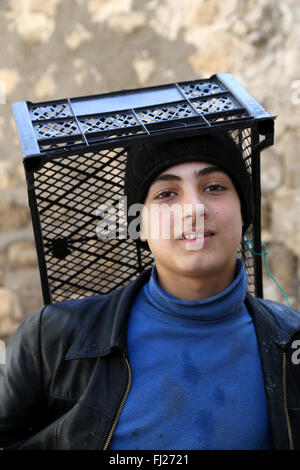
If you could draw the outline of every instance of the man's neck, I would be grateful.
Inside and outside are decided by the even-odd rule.
[[[182,300],[192,301],[195,300],[203,300],[216,295],[225,290],[233,281],[235,277],[235,263],[234,266],[228,266],[225,271],[215,272],[208,276],[185,276],[174,273],[170,274],[169,272],[166,273],[163,266],[156,265],[159,284],[168,293]]]

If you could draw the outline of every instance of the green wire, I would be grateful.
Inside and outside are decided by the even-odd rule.
[[[261,241],[261,245],[262,244],[264,248],[264,252],[262,253],[258,253],[253,250],[250,245],[251,240],[252,242],[252,237],[250,240],[247,240],[248,247],[251,252],[256,255],[260,256],[264,256],[264,263],[268,274],[275,283],[279,288],[283,294],[286,299],[288,306],[290,306],[290,304],[289,300],[287,296],[281,287],[275,279],[271,273],[269,269],[267,264],[266,257],[269,253],[268,254],[267,248],[264,242]]]

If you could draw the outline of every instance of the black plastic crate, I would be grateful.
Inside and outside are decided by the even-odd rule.
[[[128,90],[106,94],[38,103],[24,102],[12,103],[23,153],[29,201],[35,237],[44,300],[45,304],[97,294],[104,294],[126,284],[154,262],[152,256],[148,251],[139,248],[134,241],[126,237],[126,215],[121,216],[117,239],[99,240],[96,230],[100,220],[97,210],[100,204],[114,201],[116,208],[123,193],[123,180],[128,148],[141,140],[154,139],[160,140],[203,133],[210,127],[227,129],[242,150],[246,164],[252,180],[255,197],[255,221],[247,232],[248,238],[253,238],[253,249],[257,252],[261,251],[260,192],[260,153],[262,149],[273,144],[274,134],[274,119],[228,72],[204,79],[133,90]],[[248,292],[263,297],[261,257],[255,257],[243,243],[238,254],[244,259],[249,280]]]

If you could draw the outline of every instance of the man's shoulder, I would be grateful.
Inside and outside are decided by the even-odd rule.
[[[53,303],[45,306],[40,311],[42,328],[46,331],[50,328],[58,328],[62,334],[65,328],[70,329],[79,330],[89,322],[94,317],[100,318],[109,311],[113,311],[114,305],[118,304],[118,303],[126,286],[124,286],[105,294],[97,294],[78,299],[71,299]]]
[[[14,336],[35,335],[33,336],[41,335],[44,340],[53,336],[64,336],[64,333],[75,334],[79,331],[88,323],[90,319],[96,315],[100,318],[107,310],[111,304],[119,300],[125,287],[121,287],[106,294],[93,295],[78,299],[70,299],[43,305],[23,319]]]
[[[296,332],[300,331],[300,311],[297,309],[281,303],[272,300],[250,296],[247,296],[250,301],[251,310],[257,322],[263,322],[265,327],[276,331],[277,336],[283,340],[291,336]]]
[[[79,318],[83,315],[85,316],[91,314],[96,308],[100,311],[104,309],[112,300],[120,298],[125,287],[125,286],[105,294],[98,294],[92,295],[77,299],[69,299],[45,305],[41,310],[42,310],[43,319],[47,317],[53,317],[58,316],[62,317],[65,316],[66,318],[70,316]]]
[[[255,298],[258,303],[264,307],[266,309],[272,314],[276,316],[282,317],[283,320],[288,320],[293,318],[297,321],[300,321],[300,310],[297,309],[289,306],[285,304],[280,303],[276,301],[262,298]]]
[[[147,269],[141,273],[135,278],[123,285],[105,294],[98,294],[89,296],[79,299],[70,299],[46,305],[37,311],[42,314],[43,319],[54,318],[68,319],[69,316],[75,318],[79,321],[82,320],[86,321],[87,317],[94,314],[95,312],[100,313],[105,311],[107,307],[111,307],[111,308],[123,298],[125,291],[127,296],[135,296],[142,286],[149,278],[151,273],[151,269]]]
[[[83,330],[91,332],[96,328],[100,331],[109,331],[113,326],[114,319],[117,314],[122,317],[123,313],[128,311],[128,306],[140,289],[145,281],[149,278],[149,269],[141,273],[138,277],[130,281],[126,284],[106,294],[93,295],[78,299],[70,299],[46,305],[30,315],[25,322],[27,324],[26,328],[40,330],[40,334],[43,336],[44,342],[48,339],[58,337],[62,340],[75,338],[77,334]]]

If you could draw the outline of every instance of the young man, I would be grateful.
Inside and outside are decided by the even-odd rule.
[[[0,444],[3,448],[36,449],[285,449],[300,448],[300,376],[295,349],[300,337],[300,312],[277,303],[252,297],[246,292],[248,280],[242,260],[237,258],[238,247],[253,218],[251,182],[240,151],[226,134],[211,133],[155,145],[151,144],[136,146],[129,152],[125,181],[125,192],[128,198],[128,207],[136,202],[144,204],[139,243],[151,251],[155,262],[152,269],[147,270],[127,286],[107,295],[63,302],[44,307],[27,318],[12,338],[6,352],[6,365],[1,368],[0,389]],[[176,217],[167,219],[175,205],[180,208],[191,207],[191,212],[181,211],[183,229],[179,230]],[[151,217],[151,208],[157,209],[158,219]],[[170,237],[164,237],[166,225],[169,230]],[[158,238],[151,236],[158,229]]]

